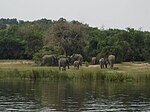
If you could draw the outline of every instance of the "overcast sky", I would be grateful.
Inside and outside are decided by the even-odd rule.
[[[57,20],[61,17],[62,17],[70,21],[73,20],[77,20],[83,23],[87,23],[91,26],[101,28],[101,27],[108,28],[115,28],[124,29],[127,27],[132,27],[137,29],[142,28],[142,30],[149,30],[150,32],[150,0],[0,0],[0,18],[16,18],[20,20],[28,20],[30,21],[39,19],[44,18],[55,20]]]

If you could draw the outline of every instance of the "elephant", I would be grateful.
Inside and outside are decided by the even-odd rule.
[[[100,68],[107,68],[108,63],[109,63],[107,58],[102,58],[99,60]]]
[[[104,68],[104,60],[105,62],[104,58],[100,58],[102,59],[99,59],[100,68],[102,68],[100,69]]]
[[[74,65],[73,63],[74,67],[78,67],[76,68],[79,69],[80,63],[80,61],[74,61]]]
[[[109,63],[108,58],[104,58],[104,67],[107,68],[107,66]]]
[[[113,68],[115,61],[115,56],[114,55],[110,55],[109,54],[108,59],[110,66],[110,68]]]
[[[80,54],[75,54],[71,55],[71,58],[72,62],[77,61],[79,61],[80,66],[82,66],[83,56]]]
[[[96,64],[96,57],[92,57],[91,61],[93,66],[94,65]]]
[[[64,71],[62,70],[66,71],[66,67],[67,65],[69,70],[69,62],[67,58],[60,58],[58,62],[59,70]],[[60,68],[63,67],[63,69]]]
[[[42,59],[41,65],[44,66],[42,65],[51,66],[57,66],[58,64],[58,60],[57,55],[53,54],[54,55],[44,55],[42,58]]]

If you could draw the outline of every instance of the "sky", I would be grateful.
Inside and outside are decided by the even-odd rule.
[[[150,0],[0,0],[0,18],[16,18],[19,20],[31,21],[40,19],[45,18],[55,20],[57,20],[62,17],[68,20],[69,21],[75,20],[79,21],[83,23],[89,24],[89,26],[107,29],[109,28],[113,28],[124,29],[128,27],[132,28],[139,29],[146,31],[150,31]]]

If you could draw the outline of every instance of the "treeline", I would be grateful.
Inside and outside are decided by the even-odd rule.
[[[0,59],[34,59],[35,61],[39,61],[43,55],[47,54],[70,55],[74,53],[81,53],[86,61],[90,61],[91,57],[95,56],[100,57],[106,57],[110,54],[115,54],[117,62],[126,61],[150,61],[150,32],[146,31],[136,30],[133,28],[126,28],[125,30],[115,29],[107,29],[107,30],[90,27],[88,24],[84,24],[80,22],[76,21],[67,21],[66,19],[62,18],[56,21],[53,20],[43,19],[32,21],[33,22],[14,19],[7,19],[1,18],[0,21]]]

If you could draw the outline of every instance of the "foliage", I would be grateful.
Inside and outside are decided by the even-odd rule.
[[[33,59],[36,64],[40,65],[42,60],[42,58],[45,54],[46,55],[56,54],[57,52],[50,49],[46,46],[44,46],[44,47],[33,55]]]
[[[47,37],[45,38],[46,44],[50,44],[54,47],[55,46],[60,46],[60,54],[65,55],[65,56],[70,55],[74,53],[81,53],[82,55],[84,47],[85,46],[88,32],[87,31],[87,26],[82,24],[78,22],[72,21],[74,22],[67,22],[65,19],[61,18],[56,22],[55,22],[53,26],[49,29],[45,36]]]
[[[133,28],[126,28],[125,30],[115,29],[101,29],[90,27],[86,24],[81,23],[77,21],[67,21],[66,19],[62,18],[56,21],[45,19],[38,20],[30,22],[31,21],[26,21],[14,19],[7,19],[1,18],[0,21],[0,59],[33,59],[37,62],[39,62],[42,56],[46,54],[52,54],[52,53],[60,55],[71,55],[75,53],[79,53],[83,55],[85,61],[91,62],[91,57],[96,56],[98,59],[102,57],[108,57],[109,54],[114,54],[116,57],[116,62],[129,61],[150,61],[150,32],[146,31],[136,30]]]
[[[0,54],[0,59],[22,59],[24,54],[25,49],[25,45],[24,41],[18,40],[20,39],[6,38],[0,38],[0,49],[1,47]]]

